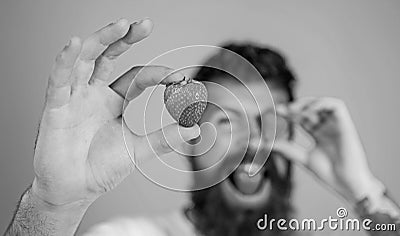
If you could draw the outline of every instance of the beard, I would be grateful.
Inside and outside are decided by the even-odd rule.
[[[224,235],[235,236],[244,235],[249,236],[258,235],[292,235],[292,231],[281,231],[275,227],[271,230],[264,230],[262,231],[257,228],[257,221],[267,213],[269,219],[284,219],[288,220],[294,213],[291,201],[292,184],[291,177],[291,164],[288,163],[287,173],[283,176],[277,172],[273,165],[272,155],[264,168],[269,168],[267,181],[271,181],[271,189],[268,200],[263,206],[257,209],[239,209],[229,205],[223,196],[220,184],[205,189],[192,192],[192,201],[194,206],[190,211],[190,217],[198,231],[202,234],[208,236],[216,236]],[[228,179],[223,181],[229,181]]]

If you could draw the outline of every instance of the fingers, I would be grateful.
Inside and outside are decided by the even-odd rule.
[[[103,53],[104,50],[110,45],[120,39],[128,32],[129,28],[129,22],[125,19],[121,19],[116,22],[110,24],[99,30],[90,36],[84,41],[82,51],[80,58],[82,60],[94,60]]]
[[[287,118],[298,124],[309,133],[312,134],[317,130],[330,119],[332,118],[334,113],[340,110],[341,107],[344,107],[343,102],[338,99],[332,98],[315,98],[309,97],[307,98],[302,98],[287,106],[278,105],[276,109],[277,114]]]
[[[298,114],[302,114],[300,113],[305,110],[313,103],[318,99],[314,97],[305,97],[297,100],[293,102],[288,105],[282,104],[280,104],[276,106],[276,110],[277,114],[287,118],[294,119],[299,118]]]
[[[299,122],[302,127],[308,132],[312,132],[318,128],[321,122],[321,120],[319,115],[320,114],[312,110],[304,110],[299,116]]]
[[[300,164],[301,167],[305,167],[306,170],[318,179],[332,186],[332,183],[335,183],[335,179],[332,173],[332,166],[327,156],[315,149],[312,154],[300,145],[293,142],[287,141],[275,141],[272,151],[279,153],[283,157],[297,164]]]
[[[82,50],[79,56],[75,70],[75,79],[74,86],[87,85],[92,74],[94,67],[95,60],[99,57],[108,46],[120,39],[128,32],[129,28],[129,22],[125,19],[121,19],[116,22],[111,24],[110,24],[96,32],[90,36],[84,41],[82,46]]]
[[[114,68],[114,63],[117,58],[122,54],[128,50],[133,44],[138,42],[142,40],[148,36],[151,32],[153,27],[153,22],[149,19],[145,19],[141,21],[131,24],[129,29],[125,36],[110,45],[96,60],[93,74],[89,82],[90,84],[100,82],[104,84],[108,85],[110,81],[110,76]]]
[[[69,100],[72,93],[80,87],[85,87],[89,84],[89,78],[93,78],[90,82],[101,82],[108,85],[110,75],[114,67],[114,60],[120,55],[129,49],[131,45],[143,39],[149,35],[154,24],[148,19],[129,25],[127,19],[121,19],[116,22],[108,25],[93,34],[81,43],[80,38],[72,38],[70,42],[57,57],[56,62],[51,73],[49,80],[49,84],[47,94],[47,101],[50,106],[60,106],[66,104]],[[133,86],[135,92],[138,90],[136,86]]]
[[[306,165],[307,161],[308,154],[308,150],[304,147],[292,141],[286,140],[275,140],[275,141],[272,147],[272,151],[277,153],[281,155],[285,158],[292,161]]]
[[[141,142],[135,148],[135,157],[138,159],[142,159],[154,157],[163,155],[174,151],[174,148],[181,147],[186,142],[199,136],[200,134],[200,129],[198,125],[188,128],[183,127],[177,124],[172,124],[167,126],[162,129],[141,137]]]
[[[161,83],[166,84],[182,80],[185,76],[179,72],[175,72],[173,69],[163,66],[135,66],[117,79],[117,80],[110,85],[113,90],[121,96],[128,100],[132,100],[141,94],[147,87],[154,86]]]
[[[321,113],[321,116],[325,116],[330,114],[329,113],[335,112],[339,112],[341,113],[346,110],[346,106],[344,102],[342,100],[334,98],[320,98],[317,103],[316,101],[315,103],[310,105],[309,110],[312,111],[316,112]]]
[[[48,84],[46,101],[48,106],[53,107],[61,106],[65,104],[69,101],[71,90],[72,79],[71,75],[73,71],[75,63],[81,51],[81,40],[77,37],[73,37],[56,58],[56,60],[49,78]]]
[[[300,124],[300,126],[308,132],[311,132],[319,121],[318,115],[314,112],[309,110],[310,107],[318,101],[318,99],[313,97],[305,97],[300,99],[288,105],[281,104],[276,106],[276,111],[278,115],[290,120],[295,123]]]
[[[131,24],[128,33],[121,39],[112,44],[104,51],[103,55],[107,57],[112,59],[119,56],[130,48],[133,44],[138,42],[149,36],[153,28],[153,22],[149,19],[145,19],[138,22]]]

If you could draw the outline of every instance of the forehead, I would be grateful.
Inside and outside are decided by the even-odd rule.
[[[232,82],[222,79],[218,84],[212,83],[206,83],[210,102],[218,107],[231,110],[242,111],[244,110],[247,114],[262,113],[268,110],[272,110],[275,104],[285,103],[288,102],[288,94],[281,88],[265,83],[264,81],[250,80],[244,84],[237,82]]]

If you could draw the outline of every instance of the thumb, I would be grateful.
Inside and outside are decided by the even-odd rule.
[[[293,161],[297,163],[303,164],[303,165],[307,163],[307,157],[308,157],[306,148],[292,141],[286,140],[275,140],[275,141],[272,147],[272,151],[278,153],[288,160]]]
[[[137,147],[135,147],[135,156],[140,159],[160,156],[169,153],[173,151],[179,152],[183,152],[182,148],[186,142],[199,136],[200,134],[200,126],[196,125],[186,128],[175,123],[167,126],[161,129],[146,135],[140,137],[141,139],[140,145]]]

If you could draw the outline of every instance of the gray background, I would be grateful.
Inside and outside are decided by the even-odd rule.
[[[400,125],[399,99],[400,49],[400,1],[346,1],[251,1],[195,1],[90,1],[17,1],[7,0],[0,3],[0,185],[0,232],[8,224],[20,195],[33,179],[32,157],[34,141],[43,103],[47,77],[56,54],[73,34],[84,37],[95,30],[121,17],[125,17],[133,21],[148,16],[154,20],[155,28],[152,36],[124,55],[118,63],[115,75],[119,74],[134,64],[143,63],[168,50],[192,44],[217,44],[230,39],[250,39],[277,47],[287,55],[300,80],[299,95],[333,96],[342,98],[347,102],[366,148],[370,165],[376,175],[385,182],[397,201],[400,201],[399,175],[400,158],[399,141]],[[136,172],[112,192],[99,199],[89,210],[81,228],[85,230],[95,223],[117,216],[151,215],[157,212],[165,212],[176,208],[185,203],[187,195],[159,188]],[[324,218],[334,214],[338,207],[346,205],[301,170],[296,170],[296,180],[295,203],[301,217]],[[200,62],[205,55],[199,55]]]

